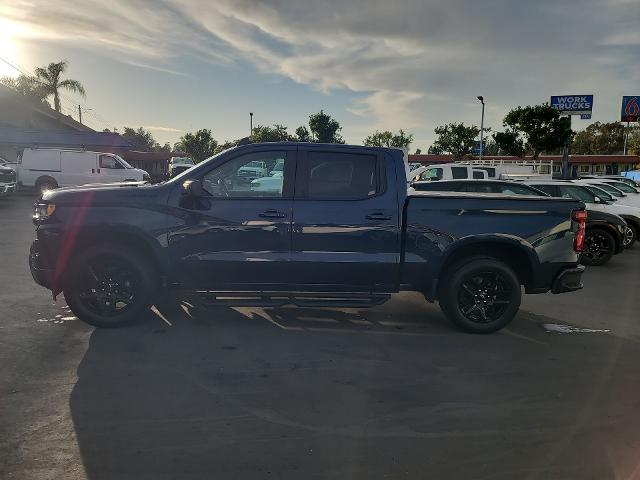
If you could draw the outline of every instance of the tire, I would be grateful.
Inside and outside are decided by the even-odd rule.
[[[36,189],[41,196],[44,192],[48,190],[52,190],[58,188],[58,184],[57,184],[56,180],[50,177],[42,177],[37,180],[35,185]]]
[[[598,228],[587,229],[585,240],[584,249],[580,256],[580,262],[586,265],[595,266],[600,266],[606,264],[612,257],[615,250],[615,239],[610,233],[605,230]]]
[[[638,229],[633,223],[627,223],[627,231],[625,232],[624,243],[624,247],[627,249],[632,248],[636,241],[638,236]]]
[[[464,331],[481,334],[491,333],[501,329],[511,322],[520,307],[521,299],[521,287],[518,277],[508,265],[492,257],[469,257],[449,267],[443,276],[439,297],[440,307],[447,318]]]
[[[65,279],[64,297],[71,310],[80,320],[97,327],[117,327],[129,324],[138,319],[147,311],[153,302],[157,287],[157,282],[153,265],[145,257],[122,246],[110,245],[99,245],[83,251],[72,261]]]

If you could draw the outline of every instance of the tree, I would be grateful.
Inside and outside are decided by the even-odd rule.
[[[225,142],[218,144],[214,150],[214,154],[218,154],[219,153],[230,148],[236,147],[239,141],[240,140],[235,140],[231,141],[225,140]]]
[[[497,132],[492,135],[492,138],[498,152],[486,152],[489,154],[496,154],[514,156],[522,157],[524,154],[524,143],[519,134],[512,130],[507,130],[503,132]]]
[[[412,142],[414,138],[412,134],[406,134],[401,128],[398,133],[394,135],[391,131],[377,131],[365,138],[363,144],[366,146],[391,147],[400,148],[408,148]]]
[[[193,133],[190,132],[181,137],[180,141],[174,145],[175,150],[183,151],[197,163],[202,161],[212,156],[214,153],[218,144],[212,135],[211,130],[207,129],[201,129]]]
[[[440,155],[444,154],[444,151],[441,146],[434,144],[433,144],[427,149],[427,154],[434,155]]]
[[[334,143],[343,144],[345,143],[341,136],[338,132],[340,132],[342,128],[337,120],[333,119],[330,115],[324,113],[322,109],[320,112],[310,115],[309,120],[309,125],[311,133],[316,141],[320,143]]]
[[[545,103],[540,105],[521,107],[511,110],[505,117],[503,123],[505,127],[524,136],[526,147],[531,153],[534,159],[538,158],[539,154],[543,152],[551,153],[564,145],[565,141],[570,140],[572,133],[567,119],[561,117],[559,111]]]
[[[133,128],[125,126],[121,135],[124,138],[138,150],[143,151],[153,151],[157,150],[159,146],[153,137],[153,135],[142,127],[139,127],[137,130]]]
[[[418,147],[414,153],[416,155],[422,154],[421,153],[421,149],[419,148]]]
[[[306,126],[299,126],[295,131],[296,139],[297,141],[302,142],[310,142],[312,141],[310,133]]]
[[[291,138],[287,131],[287,127],[279,124],[274,124],[273,127],[258,125],[253,128],[253,132],[251,138],[254,143],[289,141]]]
[[[640,155],[640,128],[636,127],[636,128],[632,130],[629,134],[628,142],[627,147],[627,153],[633,155]]]
[[[49,106],[49,104],[46,100],[47,93],[42,85],[38,80],[31,76],[22,74],[15,78],[7,76],[0,78],[0,84],[5,86],[24,96],[43,103]]]
[[[621,154],[624,150],[624,140],[626,129],[621,123],[615,122],[607,123],[595,122],[581,131],[576,133],[571,146],[572,153],[577,154]]]
[[[452,154],[455,160],[460,160],[466,155],[470,154],[475,144],[475,140],[481,130],[474,125],[470,126],[466,126],[462,123],[452,123],[447,125],[436,127],[435,132],[438,137],[432,146],[439,152],[446,152]]]
[[[47,96],[53,95],[54,99],[54,109],[60,113],[61,109],[59,94],[60,89],[64,89],[73,92],[77,93],[84,97],[86,96],[85,89],[79,81],[70,79],[60,80],[61,74],[65,72],[68,64],[66,60],[56,63],[51,63],[46,67],[39,67],[35,69],[36,78],[41,84]]]

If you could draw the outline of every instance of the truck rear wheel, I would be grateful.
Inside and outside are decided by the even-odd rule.
[[[510,267],[504,263],[492,257],[471,257],[455,264],[444,273],[439,296],[439,301],[442,311],[456,326],[470,333],[492,333],[502,328],[511,322],[518,310],[521,302],[521,288],[518,278]]]
[[[117,327],[130,323],[139,318],[148,310],[152,303],[156,288],[156,282],[153,276],[154,267],[142,256],[116,245],[102,245],[89,248],[78,255],[71,264],[65,283],[64,293],[65,299],[72,312],[80,319],[89,324],[99,327]]]

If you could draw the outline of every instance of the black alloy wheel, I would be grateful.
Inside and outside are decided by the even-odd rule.
[[[503,262],[493,257],[481,256],[474,256],[465,258],[447,269],[443,274],[438,297],[439,303],[444,314],[458,327],[468,332],[475,333],[491,333],[504,327],[514,318],[519,308],[521,300],[521,287],[519,279],[511,268]]]
[[[512,287],[500,271],[488,271],[470,273],[462,282],[458,292],[458,306],[461,312],[466,318],[475,323],[489,323],[499,319],[506,310],[510,304],[511,292]]]
[[[615,247],[615,240],[609,232],[599,229],[587,230],[584,245],[584,249],[581,255],[581,262],[587,265],[594,266],[600,266],[605,264],[612,258]]]
[[[79,254],[72,263],[65,284],[64,295],[68,305],[76,316],[87,323],[101,327],[114,327],[124,325],[138,319],[151,306],[157,282],[153,275],[154,268],[145,257],[125,249],[125,247],[104,245],[93,247]]]
[[[632,248],[637,239],[637,229],[634,225],[628,224],[626,228],[625,228],[623,244],[625,248]]]

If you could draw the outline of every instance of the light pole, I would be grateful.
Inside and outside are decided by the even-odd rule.
[[[253,132],[253,112],[251,112],[249,113],[250,117],[250,137],[252,136]]]
[[[483,130],[484,116],[484,112],[485,104],[483,96],[477,96],[477,99],[481,102],[482,106],[481,122],[480,135],[479,159],[481,161],[482,161],[483,153]]]

